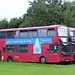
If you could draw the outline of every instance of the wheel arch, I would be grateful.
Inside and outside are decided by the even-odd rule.
[[[8,56],[7,59],[8,62],[10,58],[11,59],[12,59],[13,62],[13,57],[12,56]]]
[[[41,64],[41,58],[45,58],[45,61],[46,61],[46,57],[44,56],[40,56],[39,61]],[[46,63],[46,62],[45,62],[45,63]]]

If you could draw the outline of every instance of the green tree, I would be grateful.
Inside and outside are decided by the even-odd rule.
[[[45,19],[46,20],[47,19],[47,15],[48,13],[46,7],[46,5],[42,2],[37,2],[33,4],[32,7],[29,8],[27,12],[27,16],[26,16],[24,21],[21,25],[21,27],[22,27],[26,26],[24,27],[28,26],[28,27],[32,26],[33,27],[34,26],[45,25],[46,23]]]
[[[21,18],[15,18],[11,19],[8,25],[8,28],[18,28],[21,24],[23,21],[24,20],[20,17]]]
[[[56,12],[60,9],[57,7],[53,7],[53,5],[48,5],[41,1],[37,2],[36,2],[33,4],[32,5],[28,10],[27,13],[27,17],[25,14],[24,21],[21,25],[20,27],[29,27],[32,26],[30,27],[37,26],[44,26],[56,24],[59,24],[58,16],[60,15]]]
[[[66,26],[73,27],[74,27],[75,19],[75,7],[71,6],[72,5],[71,2],[65,2],[63,6],[62,14],[63,12],[62,17],[63,15],[63,22]]]
[[[7,19],[2,19],[4,20],[0,21],[0,29],[7,29],[8,27],[8,23]]]

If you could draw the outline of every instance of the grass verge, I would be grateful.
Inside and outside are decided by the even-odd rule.
[[[4,62],[0,61],[0,75],[75,75],[75,66],[63,65],[49,64],[44,64],[36,63],[32,63],[18,62],[6,62],[2,61]]]

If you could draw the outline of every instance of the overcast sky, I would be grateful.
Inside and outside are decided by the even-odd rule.
[[[15,17],[19,17],[23,16],[24,12],[25,14],[26,12],[29,7],[29,5],[28,0],[0,0],[0,20],[6,18],[7,20],[11,20],[10,19]],[[29,0],[32,1],[34,0]]]
[[[24,12],[25,14],[26,12],[29,7],[29,5],[28,0],[0,0],[0,19],[1,19],[5,18],[9,20],[10,19],[15,17],[19,17],[23,16]]]

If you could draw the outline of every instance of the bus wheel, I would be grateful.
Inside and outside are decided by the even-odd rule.
[[[43,64],[47,63],[46,62],[46,58],[44,57],[40,57],[40,58],[39,62]]]
[[[7,59],[7,61],[12,62],[13,60],[13,59],[10,55]]]

